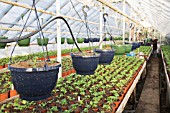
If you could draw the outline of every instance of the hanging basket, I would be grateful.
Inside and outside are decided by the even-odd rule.
[[[91,42],[94,42],[93,38],[89,38],[90,43]]]
[[[95,71],[99,63],[99,60],[100,54],[92,53],[71,53],[72,60],[73,66],[76,71],[77,74],[86,75],[90,75],[94,74]]]
[[[98,42],[98,39],[96,38],[91,39],[94,41],[92,42]]]
[[[61,44],[64,44],[65,40],[65,38],[61,38]],[[55,38],[56,44],[57,42],[57,38]]]
[[[104,38],[103,42],[104,41],[109,41],[111,39],[109,38]]]
[[[144,42],[142,41],[138,42],[140,43],[140,46],[144,46]]]
[[[84,42],[84,38],[77,38],[77,42],[79,43],[83,43]]]
[[[41,45],[46,46],[47,46],[49,39],[48,38],[40,39],[42,38],[37,38],[37,42],[39,46],[43,46]],[[42,44],[41,42],[42,39]]]
[[[84,43],[89,43],[89,39],[87,38],[85,38],[84,41]]]
[[[30,38],[26,38],[28,39],[25,39],[18,41],[18,45],[22,47],[29,46],[30,42]]]
[[[112,45],[112,46],[115,50],[115,54],[117,55],[121,55],[125,54],[125,47],[126,49],[125,45]]]
[[[101,41],[100,40],[100,38],[97,38],[97,42]]]
[[[0,42],[0,49],[4,49],[7,43],[4,43]],[[8,39],[8,37],[2,36],[0,36],[0,39]]]
[[[46,67],[30,68],[25,68],[22,66],[28,62],[26,61],[22,62],[19,63],[22,63],[18,66],[17,66],[14,64],[13,64],[8,67],[11,72],[12,80],[14,87],[16,90],[20,95],[21,99],[27,100],[30,101],[35,101],[44,99],[48,98],[51,94],[51,92],[54,88],[56,84],[58,77],[59,67],[62,65],[57,62],[53,63],[55,64],[50,65],[45,68]],[[45,63],[42,61],[41,61],[41,62]]]
[[[130,44],[125,44],[125,53],[127,53],[131,52],[132,48],[132,45]]]
[[[105,49],[106,50],[100,49],[95,49],[94,51],[98,53],[100,53],[99,64],[110,64],[112,61],[114,57],[115,50],[113,49],[107,49],[109,50]]]
[[[71,38],[67,38],[67,44],[74,44],[74,40]]]
[[[138,42],[133,42],[132,45],[132,50],[136,50],[135,49],[140,47],[140,43]]]

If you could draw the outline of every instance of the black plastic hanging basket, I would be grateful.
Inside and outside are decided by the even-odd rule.
[[[93,55],[82,55],[85,53],[71,53],[72,60],[73,66],[76,71],[77,74],[84,75],[90,75],[94,74],[95,71],[99,63],[99,60],[100,54],[93,53],[95,54]],[[86,52],[85,54],[87,54]]]
[[[51,96],[51,92],[54,88],[56,84],[58,77],[59,67],[61,67],[61,64],[57,63],[53,66],[51,66],[36,68],[23,68],[16,67],[12,65],[9,66],[9,70],[11,71],[12,81],[14,85],[14,87],[19,94],[20,94],[20,98],[26,100],[31,101],[35,101],[45,99]],[[25,60],[24,62],[26,62]]]
[[[89,39],[87,38],[85,38],[84,41],[84,43],[89,43]]]
[[[5,49],[5,47],[7,44],[8,43],[4,43],[0,42],[0,49]],[[8,39],[8,37],[2,36],[0,36],[0,40],[3,39]]]
[[[110,64],[112,61],[114,57],[115,50],[113,49],[107,49],[109,50],[105,49],[94,49],[95,52],[100,53],[99,64]]]
[[[100,38],[97,38],[97,42],[101,41],[100,40]]]

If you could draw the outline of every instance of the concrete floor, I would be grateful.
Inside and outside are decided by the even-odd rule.
[[[148,72],[144,86],[142,92],[141,96],[139,100],[139,102],[137,106],[136,113],[158,113],[160,112],[159,105],[159,59],[157,58],[151,57],[150,61],[150,65],[147,70],[148,70]]]

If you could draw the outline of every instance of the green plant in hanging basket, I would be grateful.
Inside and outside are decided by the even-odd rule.
[[[132,49],[132,45],[130,44],[125,44],[125,52],[127,53],[131,52]]]
[[[111,39],[109,38],[105,38],[104,41],[109,41]]]
[[[71,38],[67,38],[67,44],[74,44],[74,40]]]
[[[110,39],[111,38],[106,38],[106,41],[109,41]]]
[[[124,45],[112,45],[112,48],[116,49],[115,50],[115,54],[118,55],[123,55],[125,52],[126,46]]]
[[[30,42],[30,38],[28,38],[18,41],[18,44],[20,47],[29,46]],[[24,26],[24,18],[25,14],[21,14],[20,16],[21,16],[23,24]]]
[[[28,39],[25,39],[18,41],[18,45],[22,47],[27,46],[29,46],[30,42],[30,38],[26,38]]]
[[[64,44],[65,40],[65,38],[61,38],[61,44]],[[57,38],[55,38],[56,44],[57,42]]]
[[[77,38],[77,42],[79,43],[83,43],[84,42],[84,38]]]
[[[4,49],[7,43],[1,42],[0,43],[0,49]],[[0,36],[0,40],[3,39],[8,39],[8,37],[2,36]]]
[[[46,46],[47,46],[49,39],[47,38],[42,39],[44,38],[37,38],[37,42],[39,46],[43,46],[41,45]]]

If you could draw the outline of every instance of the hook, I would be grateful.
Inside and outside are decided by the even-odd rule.
[[[83,9],[87,8],[89,11],[90,8],[86,5],[85,4],[82,8],[83,13],[86,20],[87,14],[87,12]]]
[[[105,12],[103,15],[104,22],[106,22],[106,20],[105,16],[109,17],[108,16],[107,12],[106,14]]]

